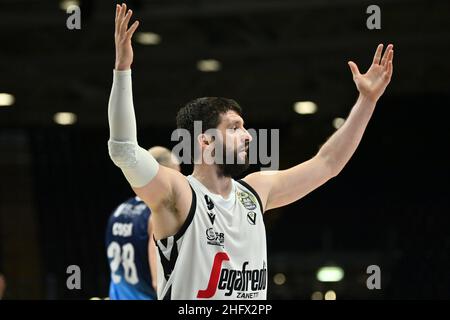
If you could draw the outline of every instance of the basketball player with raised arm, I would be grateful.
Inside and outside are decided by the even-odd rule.
[[[116,59],[108,111],[110,130],[109,153],[112,160],[121,170],[137,195],[152,209],[154,233],[158,254],[158,299],[267,299],[267,259],[266,238],[263,216],[266,211],[295,202],[339,174],[356,150],[377,103],[390,81],[393,70],[393,46],[389,45],[382,56],[383,44],[377,47],[372,65],[366,73],[361,74],[354,62],[348,62],[359,96],[344,124],[329,138],[314,157],[289,169],[270,172],[255,172],[238,181],[232,179],[248,168],[248,145],[252,138],[245,128],[240,106],[233,100],[224,98],[198,98],[188,103],[178,111],[176,127],[188,130],[194,136],[194,121],[202,121],[202,132],[192,138],[200,151],[201,161],[211,149],[225,151],[223,157],[231,153],[236,160],[231,163],[200,161],[194,164],[193,174],[187,176],[159,165],[149,153],[138,145],[136,134],[136,123],[132,95],[131,67],[133,59],[131,39],[138,26],[137,21],[128,27],[132,12],[124,5],[117,5],[115,28]],[[222,134],[217,137],[207,133],[207,129],[215,129]],[[156,107],[153,115],[159,116]]]

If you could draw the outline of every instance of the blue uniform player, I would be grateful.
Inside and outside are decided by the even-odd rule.
[[[106,251],[109,262],[111,277],[109,292],[109,296],[111,300],[151,300],[156,299],[156,248],[153,239],[151,224],[151,211],[141,199],[137,197],[132,197],[118,206],[111,215],[108,222],[106,233]],[[149,151],[152,155],[160,164],[181,171],[176,159],[167,148],[159,147],[153,147]]]
[[[152,283],[149,259],[149,232],[150,218],[151,210],[137,197],[133,197],[121,204],[113,213],[110,217],[108,223],[106,237],[107,255],[109,260],[111,273],[111,278],[109,294],[111,300],[142,300],[155,299],[156,295]]]

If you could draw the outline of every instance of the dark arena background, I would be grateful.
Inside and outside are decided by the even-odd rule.
[[[233,98],[242,106],[247,129],[279,129],[279,150],[280,168],[285,169],[311,158],[348,115],[358,95],[347,61],[355,61],[362,72],[369,68],[376,45],[393,43],[395,52],[393,78],[385,93],[379,101],[359,147],[348,164],[338,176],[300,200],[265,215],[268,249],[268,299],[338,300],[446,299],[450,298],[449,158],[450,58],[450,2],[445,0],[414,1],[298,0],[188,0],[135,0],[126,2],[141,24],[134,37],[133,91],[140,145],[148,148],[155,145],[173,147],[177,142],[171,140],[177,110],[188,101],[200,96],[220,96]],[[129,184],[109,157],[107,143],[109,136],[107,111],[114,65],[114,23],[115,1],[60,1],[0,0],[0,275],[0,294],[5,300],[28,299],[73,299],[107,298],[110,276],[104,241],[107,218],[115,207],[133,194]],[[80,266],[82,288],[69,290],[67,268],[72,265]],[[80,28],[68,28],[69,13],[65,10],[70,4],[79,6],[81,14]],[[366,10],[374,4],[380,8],[380,28],[369,29],[371,13]],[[369,289],[370,266],[379,266],[381,287]],[[315,107],[302,112],[297,102],[312,101]],[[193,167],[183,164],[182,172],[189,175]],[[249,171],[257,171],[261,166],[253,165]]]

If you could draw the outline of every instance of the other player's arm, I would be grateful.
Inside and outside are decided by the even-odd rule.
[[[326,142],[312,159],[286,170],[267,172],[258,172],[251,174],[244,178],[258,193],[264,205],[264,209],[268,210],[289,204],[301,198],[340,173],[355,151],[359,144],[377,103],[390,81],[393,70],[393,46],[389,44],[382,58],[383,45],[379,45],[377,49],[371,66],[365,74],[360,74],[358,68],[354,62],[349,62],[349,66],[352,72],[354,81],[359,92],[359,96],[346,121]]]

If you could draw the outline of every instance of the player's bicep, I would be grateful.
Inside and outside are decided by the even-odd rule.
[[[276,171],[262,171],[251,174],[243,179],[254,188],[258,193],[263,203],[264,211],[287,205],[300,199],[324,183],[332,177],[331,171],[325,160],[318,156],[316,156],[311,159],[289,169]]]
[[[181,180],[181,177],[176,177],[176,171],[166,167],[160,165],[157,173],[155,177],[148,183],[144,186],[139,188],[133,187],[133,189],[138,196],[153,210],[160,207],[164,203],[168,201],[174,193],[174,186],[176,183],[177,178]]]
[[[241,179],[248,184],[255,190],[259,197],[262,203],[263,208],[261,208],[263,214],[267,209],[268,198],[270,190],[272,184],[272,180],[279,171],[266,171],[261,171],[253,173],[248,175],[245,178]]]

